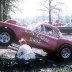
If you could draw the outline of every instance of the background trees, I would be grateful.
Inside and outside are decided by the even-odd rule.
[[[10,18],[9,13],[11,11],[13,11],[13,7],[16,8],[18,7],[14,4],[14,3],[18,1],[19,0],[0,0],[0,20],[4,20]]]
[[[58,17],[59,19],[60,17],[60,15],[59,15],[62,10],[60,7],[63,3],[59,2],[54,2],[57,0],[42,0],[41,4],[43,7],[41,10],[41,11],[49,13],[48,14],[49,18],[49,22],[51,25],[52,21],[51,22],[52,18],[52,14],[56,14]]]

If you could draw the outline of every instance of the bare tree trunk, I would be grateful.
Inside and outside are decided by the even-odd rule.
[[[2,0],[0,0],[0,20],[2,20]]]
[[[3,20],[6,19],[5,8],[5,0],[2,0],[3,12]]]
[[[49,23],[51,24],[52,23],[51,20],[51,0],[49,0]]]
[[[2,20],[8,19],[7,18],[7,12],[6,14],[7,9],[6,4],[6,0],[2,0],[1,5],[1,12]]]

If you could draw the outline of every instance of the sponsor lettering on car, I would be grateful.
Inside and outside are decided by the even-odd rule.
[[[45,37],[39,34],[38,34],[35,36],[46,42],[50,41],[48,39],[48,38]]]
[[[30,36],[30,41],[33,42],[41,44],[41,40],[31,37]]]

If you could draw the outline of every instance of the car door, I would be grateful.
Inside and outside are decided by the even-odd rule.
[[[44,44],[47,48],[52,49],[56,48],[57,42],[58,39],[56,35],[57,35],[57,34],[53,27],[45,25],[42,25],[42,29],[43,28],[41,33],[45,38],[46,39],[49,41],[44,40],[45,44]]]
[[[38,48],[43,47],[42,41],[43,41],[40,37],[42,36],[41,31],[41,26],[39,26],[33,31],[27,31],[26,38],[27,43],[30,45]]]
[[[45,28],[45,26],[41,25],[37,27],[35,31],[32,32],[34,33],[28,34],[29,36],[29,41],[28,39],[29,44],[31,44],[33,46],[40,48],[51,48],[52,50],[53,46],[57,45],[56,44],[56,39],[52,37],[48,36],[50,35],[44,34],[46,33]]]

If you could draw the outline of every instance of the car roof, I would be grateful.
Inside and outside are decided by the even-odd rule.
[[[47,25],[43,22],[38,22],[40,23],[34,23],[27,26],[27,28],[31,30],[32,29],[36,28],[38,26],[43,25]],[[48,25],[49,25],[49,24],[48,23]]]
[[[27,26],[27,29],[32,30],[33,30],[37,27],[41,25],[43,25],[51,28],[57,31],[58,31],[60,30],[56,27],[52,25],[47,22],[40,22],[38,23],[34,23]]]

